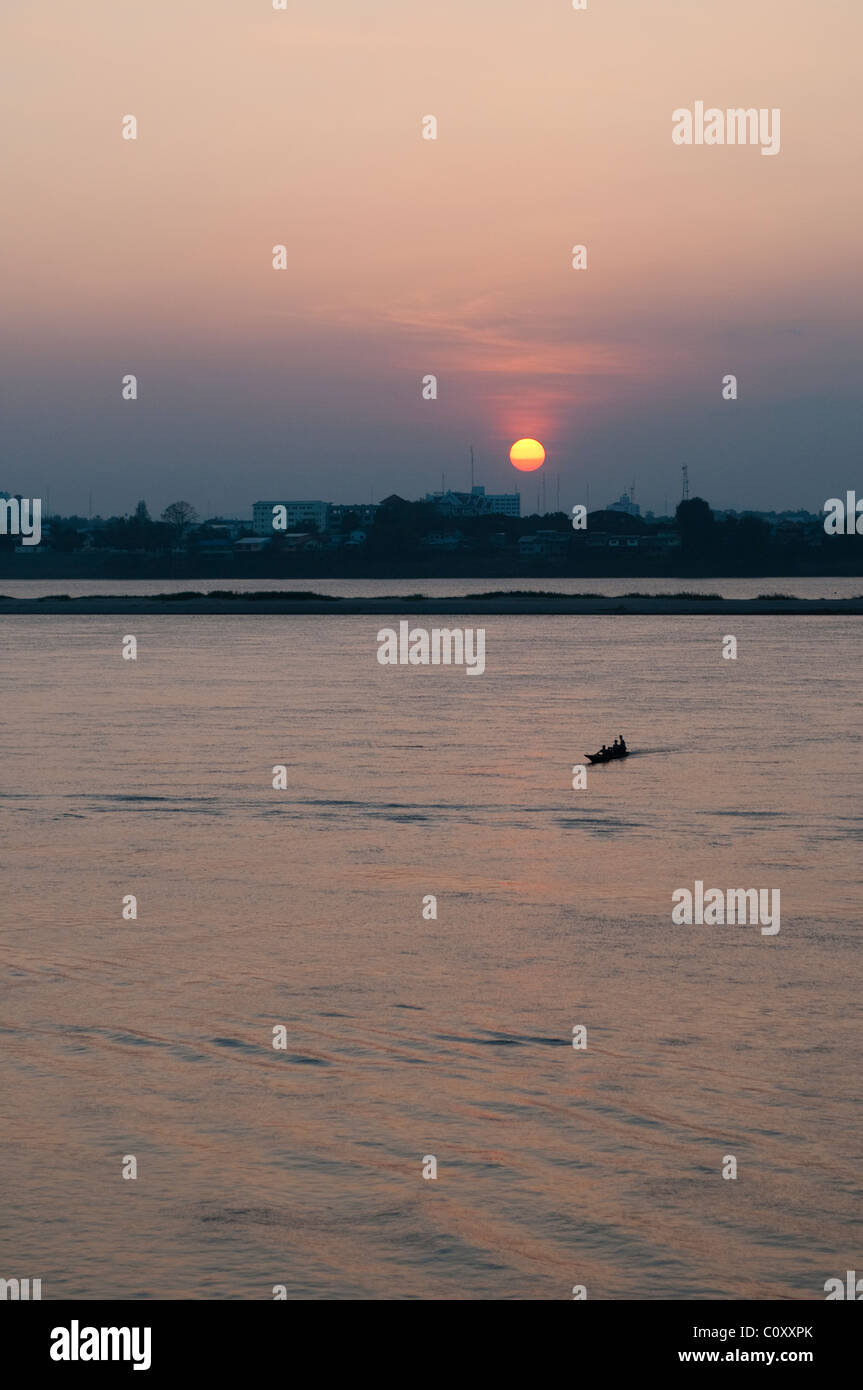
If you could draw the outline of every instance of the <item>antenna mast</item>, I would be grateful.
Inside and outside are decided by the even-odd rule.
[[[472,444],[470,447],[471,475],[471,493],[473,492],[474,484],[474,452]]]
[[[682,465],[683,483],[682,500],[689,500],[689,494],[688,465]]]

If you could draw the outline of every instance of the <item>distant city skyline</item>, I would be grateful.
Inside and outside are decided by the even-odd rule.
[[[388,473],[389,482],[379,488],[370,483],[363,497],[350,481],[326,494],[320,489],[314,494],[283,485],[261,490],[249,501],[248,472],[241,469],[241,478],[199,491],[181,487],[182,474],[174,482],[154,484],[146,474],[136,483],[131,479],[98,488],[82,488],[69,481],[57,481],[52,468],[14,468],[6,467],[1,493],[41,496],[51,512],[84,516],[129,514],[143,497],[154,515],[179,498],[188,502],[202,515],[249,516],[254,502],[266,492],[276,496],[294,496],[341,505],[368,505],[394,493],[408,500],[420,500],[442,490],[441,473],[408,485],[407,478]],[[542,512],[555,510],[558,487],[560,492],[560,510],[569,511],[577,503],[589,503],[591,511],[609,507],[630,492],[632,469],[622,469],[620,483],[600,475],[591,477],[581,470],[581,483],[570,484],[567,475],[548,466],[531,475],[531,482],[518,484],[498,468],[499,486],[484,485],[489,493],[521,495],[521,515],[536,511],[538,497]],[[820,485],[815,467],[812,478],[795,488],[749,489],[751,495],[762,497],[760,502],[744,500],[718,479],[703,479],[691,474],[690,495],[704,497],[714,510],[782,512],[800,510],[820,513],[827,496],[844,493],[847,487],[862,482],[861,466],[850,459],[846,467],[836,470],[835,486]],[[669,486],[663,490],[646,483],[647,497],[636,480],[635,497],[640,513],[671,514],[682,497],[679,465],[669,476]],[[443,470],[445,491],[469,493],[471,488],[469,463],[462,479],[456,469]],[[52,485],[39,488],[32,480],[41,472],[56,479]],[[14,475],[26,472],[29,480],[26,487]]]
[[[507,515],[524,518],[533,515],[567,514],[573,509],[555,498],[543,498],[540,486],[532,489],[533,497],[526,497],[524,490],[513,489],[510,493],[478,497],[487,491],[483,486],[475,484],[472,488],[448,488],[416,497],[397,492],[386,497],[397,496],[408,502],[423,502],[440,507],[442,517],[464,515]],[[371,514],[378,510],[385,498],[369,501],[320,498],[289,499],[283,492],[278,499],[249,501],[232,511],[197,506],[187,498],[171,500],[187,502],[197,514],[197,524],[210,520],[228,519],[248,521],[258,534],[270,530],[270,512],[273,506],[283,505],[295,513],[286,519],[291,528],[302,526],[303,520],[310,520],[321,530],[331,519],[353,511]],[[617,498],[601,501],[592,498],[588,489],[584,503],[590,513],[610,511],[644,517],[673,518],[681,498],[663,500],[662,508],[646,507],[633,500],[634,494],[624,487]],[[55,506],[49,497],[40,499],[46,521],[51,516],[74,516],[106,520],[113,516],[130,516],[143,501],[152,520],[158,520],[164,508],[153,507],[146,496],[137,496],[135,504],[120,512],[102,512],[88,501],[88,509],[64,511]],[[825,511],[824,503],[812,506],[756,508],[740,506],[718,507],[705,498],[716,517],[750,514],[822,517]],[[0,489],[0,500],[23,495],[21,489]],[[446,505],[449,498],[464,498],[462,507]],[[479,501],[482,505],[472,508],[471,501]],[[266,511],[266,527],[260,524]],[[701,495],[692,491],[692,498]]]

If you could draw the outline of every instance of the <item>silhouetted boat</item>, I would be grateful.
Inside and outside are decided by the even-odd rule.
[[[630,750],[627,748],[623,750],[615,749],[612,747],[603,752],[601,751],[593,755],[584,754],[591,764],[603,763],[624,758],[629,755]]]

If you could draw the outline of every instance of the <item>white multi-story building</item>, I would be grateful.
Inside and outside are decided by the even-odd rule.
[[[329,504],[322,501],[259,501],[253,504],[253,531],[256,536],[269,536],[273,534],[274,507],[285,507],[286,521],[283,530],[289,532],[300,531],[311,522],[317,526],[318,531],[323,532],[327,528]]]

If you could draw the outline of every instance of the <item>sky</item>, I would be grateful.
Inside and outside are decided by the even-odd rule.
[[[543,441],[548,503],[603,505],[635,481],[637,502],[659,513],[680,498],[682,464],[689,465],[691,491],[719,507],[820,510],[826,498],[860,484],[862,355],[860,246],[862,125],[857,104],[863,9],[853,0],[590,0],[581,12],[568,0],[297,0],[276,11],[271,0],[4,0],[0,30],[3,307],[0,348],[3,429],[0,488],[49,499],[59,512],[125,513],[143,496],[154,514],[180,497],[205,514],[247,515],[259,497],[359,502],[469,486],[469,446],[487,491],[523,491],[523,511],[535,510],[537,475],[518,475],[507,460],[511,442],[527,434]],[[671,112],[695,105],[780,109],[781,151],[768,157],[756,146],[675,146]],[[137,375],[139,399],[122,400],[122,376]],[[722,400],[725,375],[738,377],[738,400]],[[587,246],[587,270],[572,269],[573,245]],[[437,400],[422,399],[425,375],[437,376]],[[275,245],[287,247],[287,270],[272,269]],[[437,140],[422,139],[425,116],[437,118]],[[138,139],[122,139],[122,122],[135,115]]]

